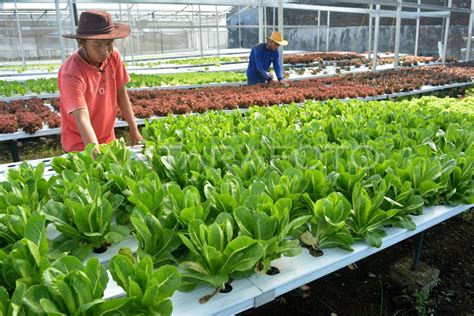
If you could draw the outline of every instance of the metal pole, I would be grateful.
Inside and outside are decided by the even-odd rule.
[[[449,29],[450,19],[450,15],[446,18],[445,19],[446,22],[445,27],[444,37],[443,46],[443,52],[442,63],[444,64],[446,61],[447,46],[448,42]],[[452,4],[452,0],[448,0],[448,8],[451,8]]]
[[[121,42],[122,47],[121,52],[123,54],[123,58],[125,61],[126,54],[127,52],[125,48],[125,39],[122,39]],[[122,14],[121,4],[119,1],[119,22],[121,22]]]
[[[163,32],[161,28],[160,30],[160,39],[161,53],[164,54],[164,45],[163,36]]]
[[[423,231],[417,236],[415,248],[415,252],[411,268],[412,271],[415,271],[417,268],[420,261],[422,249],[423,241],[425,232]]]
[[[264,33],[265,35],[268,34],[267,31],[267,9],[268,8],[264,7],[263,12],[263,23]]]
[[[34,34],[35,44],[37,57],[40,58],[40,53],[39,46],[40,48],[38,41],[38,37],[35,31]],[[30,13],[30,20],[31,25],[34,25],[33,14],[34,13]]]
[[[443,16],[442,20],[441,33],[442,31],[441,35],[441,39],[440,41],[441,43],[444,37],[444,33],[446,24],[446,20]],[[447,4],[447,0],[439,0],[442,2],[442,5],[444,8]],[[439,50],[440,57],[442,53],[442,47],[440,52]]]
[[[321,13],[320,15],[321,11],[319,9],[318,12],[318,20],[317,37],[317,42],[316,51],[320,52],[320,33],[321,21],[320,23]]]
[[[75,12],[74,7],[72,0],[68,0],[68,4],[70,13],[70,20],[71,34],[75,34],[76,28],[75,16],[77,12]],[[75,40],[71,41],[74,49],[75,51],[78,47],[77,46],[77,41],[73,41]]]
[[[466,57],[465,62],[469,61],[471,47],[472,33],[472,27],[474,15],[474,0],[471,0],[471,10],[469,23],[468,30],[468,34],[466,52]]]
[[[8,141],[9,146],[11,155],[12,157],[13,162],[19,162],[20,160],[17,143],[17,139]]]
[[[137,29],[138,45],[140,53],[140,55],[143,55],[142,43],[141,38],[141,29],[139,21],[140,19],[140,15],[138,5],[140,4],[136,3],[137,14],[136,21],[137,21],[136,26]]]
[[[206,27],[207,43],[207,49],[210,49],[211,45],[210,40],[210,29]],[[209,23],[207,16],[205,19],[206,22],[205,23],[206,26],[210,24]]]
[[[398,70],[399,66],[399,62],[400,42],[400,37],[401,19],[401,15],[402,1],[404,0],[397,0],[396,22],[396,28],[395,43],[394,70]]]
[[[21,52],[22,63],[24,67],[26,67],[25,56],[23,44],[22,40],[22,36],[20,23],[18,13],[17,7],[17,3],[15,1],[15,13],[17,28],[18,35],[19,39],[19,43]]]
[[[154,25],[153,30],[153,36],[154,42],[153,40],[154,46],[154,54],[157,55],[157,50],[156,45],[157,41],[156,34],[156,28],[157,26],[155,20],[155,15],[153,11],[151,14],[152,15],[153,27]]]
[[[127,7],[128,23],[132,30],[130,37],[131,44],[131,48],[132,64],[135,65],[134,54],[134,47],[133,34],[133,30],[131,22],[131,8],[130,3],[127,3]]]
[[[416,23],[415,44],[415,46],[414,55],[417,56],[418,54],[418,46],[419,40],[420,22],[420,18],[421,17],[417,16]],[[420,13],[421,11],[421,9],[419,8],[417,8],[417,13]],[[418,5],[421,5],[421,0],[418,0]]]
[[[273,23],[272,31],[275,31],[275,27],[276,23],[275,24],[276,18],[275,11],[275,7],[273,7],[273,18],[272,25]]]
[[[368,35],[368,42],[367,59],[369,59],[370,61],[371,55],[370,57],[372,46],[372,23],[373,17],[371,13],[369,13],[369,18]],[[370,5],[370,9],[372,12],[373,8],[373,5]]]
[[[58,28],[58,33],[60,48],[61,60],[64,61],[65,57],[65,47],[64,40],[62,36],[63,30],[62,32],[62,27],[61,14],[59,6],[59,0],[55,0],[56,19]]]
[[[374,48],[372,62],[372,71],[374,72],[376,71],[377,63],[378,43],[379,36],[380,16],[380,7],[382,7],[378,4],[377,3],[376,8],[375,24],[374,35]]]
[[[10,35],[10,20],[7,21],[9,22],[5,21],[5,25],[6,29],[7,37],[14,37],[14,33],[13,35]],[[13,56],[13,51],[12,49],[12,53],[10,57],[10,61],[14,60],[15,56]],[[2,11],[4,9],[3,7],[3,3],[1,3],[2,7]]]
[[[220,59],[220,52],[219,31],[219,21],[218,8],[216,4],[215,8],[216,14],[216,38],[217,48],[218,56]]]
[[[283,4],[283,0],[278,0],[278,32],[280,32],[283,36],[283,27],[284,19]],[[282,65],[282,69],[283,67],[283,46],[280,46],[280,64]],[[283,69],[282,70],[283,73]]]
[[[74,15],[74,22],[77,27],[78,24],[78,15],[77,6],[75,2],[72,2],[72,4]]]
[[[264,38],[263,21],[263,8],[264,7],[260,6],[258,8],[259,29],[258,31],[259,39],[259,43],[263,43],[264,42]]]
[[[201,5],[198,5],[199,22],[199,26],[200,42],[200,49],[201,57],[203,57],[203,43],[202,28],[201,11]]]
[[[329,35],[330,19],[330,11],[328,11],[327,14],[327,24],[326,41],[326,52],[330,51],[329,50]]]
[[[239,47],[242,48],[241,31],[241,14],[240,16],[241,10],[241,6],[238,6],[238,26],[239,24],[238,33]]]
[[[192,42],[193,50],[197,50],[198,45],[197,40],[196,30],[194,22],[194,5],[191,5],[191,18],[190,23],[191,21],[192,38]]]

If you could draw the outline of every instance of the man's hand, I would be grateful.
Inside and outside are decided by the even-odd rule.
[[[122,115],[129,125],[129,127],[131,146],[139,144],[143,139],[138,129],[135,119],[132,107],[125,86],[117,89],[117,95],[118,105],[120,109]]]
[[[98,144],[94,144],[94,148],[92,152],[92,155],[95,160],[100,153],[100,149]]]
[[[130,138],[131,146],[133,146],[139,144],[144,140],[138,129],[139,128],[130,128]]]
[[[271,73],[269,73],[269,78],[267,79],[267,83],[272,83],[274,80],[273,74]]]

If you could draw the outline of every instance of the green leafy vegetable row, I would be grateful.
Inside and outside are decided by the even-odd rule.
[[[109,265],[109,269],[114,280],[129,294],[125,297],[108,300],[103,299],[105,290],[109,282],[105,267],[95,258],[88,260],[85,265],[77,257],[62,255],[55,259],[49,252],[48,242],[46,238],[46,219],[40,215],[34,215],[27,220],[24,231],[24,237],[9,247],[0,250],[0,266],[2,273],[0,277],[0,314],[5,315],[107,315],[128,314],[132,315],[149,314],[170,315],[172,311],[172,305],[169,299],[179,286],[182,278],[175,266],[162,266],[154,272],[152,259],[148,257],[143,257],[138,260],[125,251],[113,257]]]
[[[214,64],[218,65],[222,63],[227,63],[238,62],[242,61],[240,57],[202,57],[194,58],[176,59],[160,61],[156,61],[136,62],[134,65],[144,67],[153,67],[159,65],[165,64],[188,65],[210,64]],[[27,70],[47,70],[48,72],[52,72],[58,69],[62,65],[59,63],[50,63],[46,64],[31,64],[27,66],[17,65],[6,65],[0,66],[0,71],[11,70],[16,71],[19,73],[25,72]],[[125,62],[126,67],[132,64],[129,62]]]
[[[0,296],[34,312],[59,310],[66,314],[80,306],[77,302],[102,300],[100,289],[68,303],[72,298],[48,296],[56,287],[44,271],[66,260],[65,254],[83,258],[96,249],[121,241],[131,233],[140,244],[135,257],[125,251],[113,258],[109,265],[113,278],[127,293],[128,297],[116,301],[91,303],[90,314],[113,309],[170,313],[170,303],[165,301],[175,289],[190,290],[197,284],[206,284],[218,290],[233,279],[268,270],[273,260],[282,256],[294,256],[301,252],[300,242],[315,251],[331,247],[339,247],[350,251],[355,240],[364,240],[374,247],[380,247],[386,224],[415,230],[411,215],[421,213],[423,205],[473,203],[474,123],[474,98],[456,99],[425,98],[400,102],[308,102],[303,106],[252,108],[246,112],[211,112],[201,115],[185,115],[157,120],[146,125],[142,132],[146,139],[146,161],[134,159],[121,141],[101,146],[101,153],[94,159],[90,145],[85,152],[53,159],[52,166],[57,173],[47,180],[43,179],[44,166],[33,169],[26,165],[7,174],[8,180],[0,184],[0,240],[2,247],[0,266],[3,272],[0,282],[8,295]],[[90,280],[102,270],[93,262],[54,275],[71,287],[77,287],[76,278],[65,276],[74,271],[83,271]],[[44,236],[45,219],[52,223],[61,234],[52,241],[53,249],[46,249],[47,244],[27,235],[35,231]],[[5,273],[22,266],[13,263],[23,259],[31,268]],[[167,290],[158,290],[161,278],[170,279]],[[42,297],[31,288],[50,285],[52,290],[41,288]],[[32,218],[37,218],[35,229],[27,228]],[[211,298],[211,294],[202,298],[202,303]],[[25,291],[24,299],[15,291]]]
[[[135,63],[136,66],[147,67],[151,68],[158,65],[168,64],[183,65],[189,65],[212,64],[219,65],[222,63],[232,63],[241,61],[241,57],[201,57],[197,58],[175,59],[166,60],[162,61],[157,61],[139,62]],[[125,64],[130,67],[131,63],[129,62]]]
[[[202,84],[228,82],[241,82],[246,80],[246,73],[238,72],[206,72],[204,73],[184,73],[168,74],[152,75],[130,74],[132,80],[128,85],[129,88],[151,87],[168,86],[185,85]],[[57,82],[57,78],[51,78],[49,79],[33,79],[22,81],[10,81],[0,80],[0,96],[8,97],[18,95],[36,94],[38,95],[47,93],[52,94],[58,92]]]
[[[127,86],[131,88],[149,87],[170,86],[184,85],[203,84],[216,83],[231,82],[239,82],[246,81],[246,75],[242,72],[206,72],[204,73],[183,73],[171,74],[149,75],[144,75],[130,74],[132,80]]]

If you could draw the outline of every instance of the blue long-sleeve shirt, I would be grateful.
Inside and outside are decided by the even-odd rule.
[[[258,44],[253,47],[250,54],[249,63],[247,70],[247,78],[249,82],[254,83],[265,83],[270,77],[266,70],[269,68],[272,63],[278,80],[282,80],[282,66],[280,62],[279,53],[278,49],[274,51],[266,48],[266,43],[261,43],[263,44]]]

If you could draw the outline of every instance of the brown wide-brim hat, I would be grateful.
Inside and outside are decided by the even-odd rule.
[[[81,13],[77,29],[76,30],[76,34],[63,34],[62,36],[66,38],[79,39],[98,39],[100,40],[115,39],[127,37],[131,31],[129,26],[125,24],[113,23],[111,15],[105,11],[101,10],[91,10],[89,11],[85,11]]]
[[[288,45],[288,41],[284,40],[282,34],[279,32],[272,32],[271,36],[266,38],[275,42],[282,46],[286,46]]]

